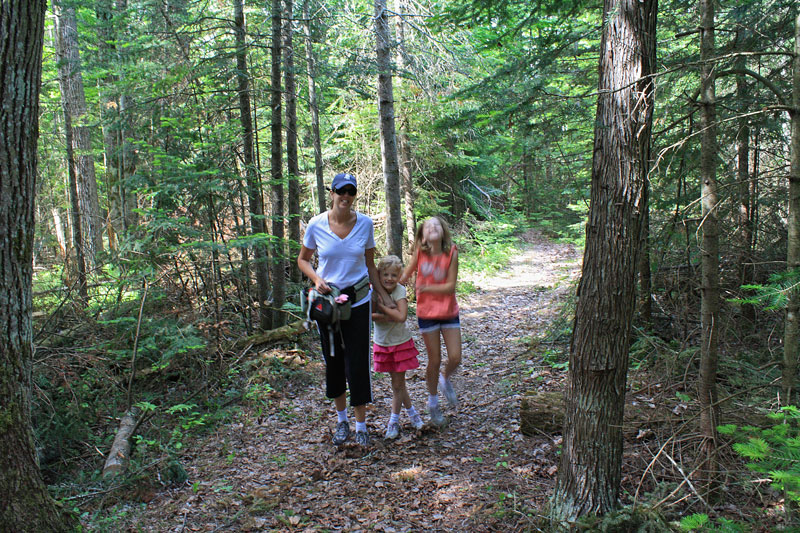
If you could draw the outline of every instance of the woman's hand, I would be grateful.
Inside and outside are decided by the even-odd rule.
[[[331,292],[331,289],[324,279],[320,278],[319,278],[317,282],[315,284],[315,290],[320,293],[323,294],[327,294]]]

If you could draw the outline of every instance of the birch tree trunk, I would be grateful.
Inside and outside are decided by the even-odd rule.
[[[311,0],[303,0],[303,13],[306,54],[308,73],[309,106],[311,117],[311,124],[315,166],[316,187],[319,213],[326,211],[324,175],[324,164],[322,156],[319,117],[319,105],[315,79],[316,75],[316,59],[313,50],[309,4]]]
[[[272,327],[279,327],[285,324],[285,314],[281,311],[281,307],[285,301],[286,283],[285,278],[285,265],[286,261],[284,247],[285,240],[284,223],[284,195],[282,165],[282,141],[281,48],[281,17],[282,11],[281,0],[272,0],[272,34],[271,57],[271,192],[272,198],[271,207],[272,232],[271,261],[272,285],[273,290],[272,299]]]
[[[386,0],[375,0],[375,23],[378,78],[378,105],[380,120],[381,150],[386,202],[387,228],[387,252],[402,258],[403,225],[401,213],[398,154],[396,137],[391,62],[391,41],[386,4]]]
[[[286,109],[286,141],[288,184],[288,217],[289,257],[296,257],[300,249],[300,176],[298,160],[297,124],[296,101],[296,92],[293,37],[293,0],[285,0],[284,19],[283,23],[284,33],[284,69]],[[296,283],[301,281],[301,274],[296,261],[289,261],[290,280]]]
[[[78,183],[79,202],[81,210],[82,228],[84,236],[85,255],[93,265],[96,260],[96,254],[103,250],[102,234],[103,218],[100,213],[97,185],[91,139],[91,127],[83,123],[86,112],[86,106],[77,36],[77,24],[74,7],[60,7],[60,2],[56,2],[57,14],[57,53],[59,61],[59,81],[63,106],[71,115],[73,145]]]
[[[599,81],[591,187],[591,200],[582,275],[578,289],[578,299],[570,353],[562,454],[551,509],[553,519],[563,526],[588,513],[605,513],[617,507],[621,476],[622,426],[632,320],[635,307],[635,288],[648,163],[654,94],[651,59],[654,55],[657,2],[653,0],[605,0],[603,10],[604,26],[600,48]]]
[[[718,361],[719,273],[719,239],[717,203],[718,199],[716,172],[717,151],[715,93],[715,66],[712,60],[714,52],[714,27],[715,21],[714,0],[700,0],[701,104],[701,206],[702,212],[701,233],[701,348],[699,398],[701,409],[701,430],[704,438],[703,449],[705,456],[702,470],[707,473],[707,491],[713,488],[711,481],[716,471],[716,443],[719,408],[716,403],[717,395],[716,385]]]
[[[243,0],[234,0],[234,20],[240,117],[242,132],[243,150],[250,216],[250,227],[253,234],[263,237],[266,233],[261,185],[256,168],[253,126],[250,101],[249,75],[246,52],[246,33],[243,6]],[[265,330],[271,327],[271,313],[267,305],[269,290],[268,263],[267,251],[263,241],[254,243],[254,250],[256,277],[256,286],[260,323],[260,327]]]
[[[792,107],[790,112],[791,126],[789,193],[789,207],[787,261],[787,270],[792,271],[800,270],[800,15],[797,16],[795,32],[795,51],[793,61],[793,78]],[[797,290],[791,290],[788,295],[784,337],[784,355],[782,379],[783,398],[781,400],[782,405],[790,405],[794,400],[794,386],[798,354],[798,338],[800,334],[800,295]]]
[[[46,4],[45,0],[0,0],[0,100],[3,104],[0,108],[0,299],[3,303],[0,307],[0,451],[0,526],[5,531],[72,531],[75,525],[67,514],[62,514],[48,492],[40,472],[33,440],[30,409],[31,371],[33,356],[33,330],[31,320],[32,296],[32,255],[34,232],[34,201],[37,170],[37,148],[43,38]]]

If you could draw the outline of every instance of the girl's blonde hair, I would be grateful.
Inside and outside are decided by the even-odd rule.
[[[433,219],[437,219],[440,223],[443,229],[442,236],[442,251],[445,253],[449,253],[452,245],[452,238],[449,226],[443,218],[439,216],[433,216],[418,225],[415,234],[415,247],[427,253],[430,253],[430,247],[427,243],[423,243],[423,236],[422,238],[424,224]]]
[[[376,267],[379,272],[393,268],[397,269],[402,271],[403,265],[401,259],[394,255],[389,255],[380,259]]]

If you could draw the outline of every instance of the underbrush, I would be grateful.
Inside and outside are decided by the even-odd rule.
[[[311,374],[301,362],[307,358],[302,346],[272,351],[296,356],[292,360],[249,349],[232,353],[228,347],[240,336],[232,322],[218,323],[168,285],[140,285],[138,291],[121,287],[113,278],[97,281],[85,306],[74,305],[58,274],[49,273],[37,279],[35,304],[37,340],[32,379],[34,386],[32,419],[41,468],[55,498],[79,515],[85,527],[94,531],[116,531],[118,524],[164,489],[184,485],[188,480],[183,458],[216,427],[238,419],[242,405],[254,406],[258,412],[274,410],[273,401],[289,390],[307,385]],[[129,462],[124,473],[104,478],[102,469],[122,418],[131,406],[136,409],[136,422]]]

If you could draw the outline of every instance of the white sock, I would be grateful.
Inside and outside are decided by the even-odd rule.
[[[439,403],[438,400],[438,395],[434,394],[435,395],[429,395],[429,396],[427,404],[429,407],[437,407]]]
[[[347,409],[341,411],[337,411],[338,423],[344,422],[348,422],[348,420]]]
[[[399,413],[391,413],[389,421],[389,424],[395,423],[399,423],[400,415]]]
[[[367,427],[366,422],[358,422],[357,420],[356,425],[356,432],[365,432],[367,431]]]
[[[406,409],[406,414],[410,417],[416,416],[417,412],[413,405],[412,406]]]

